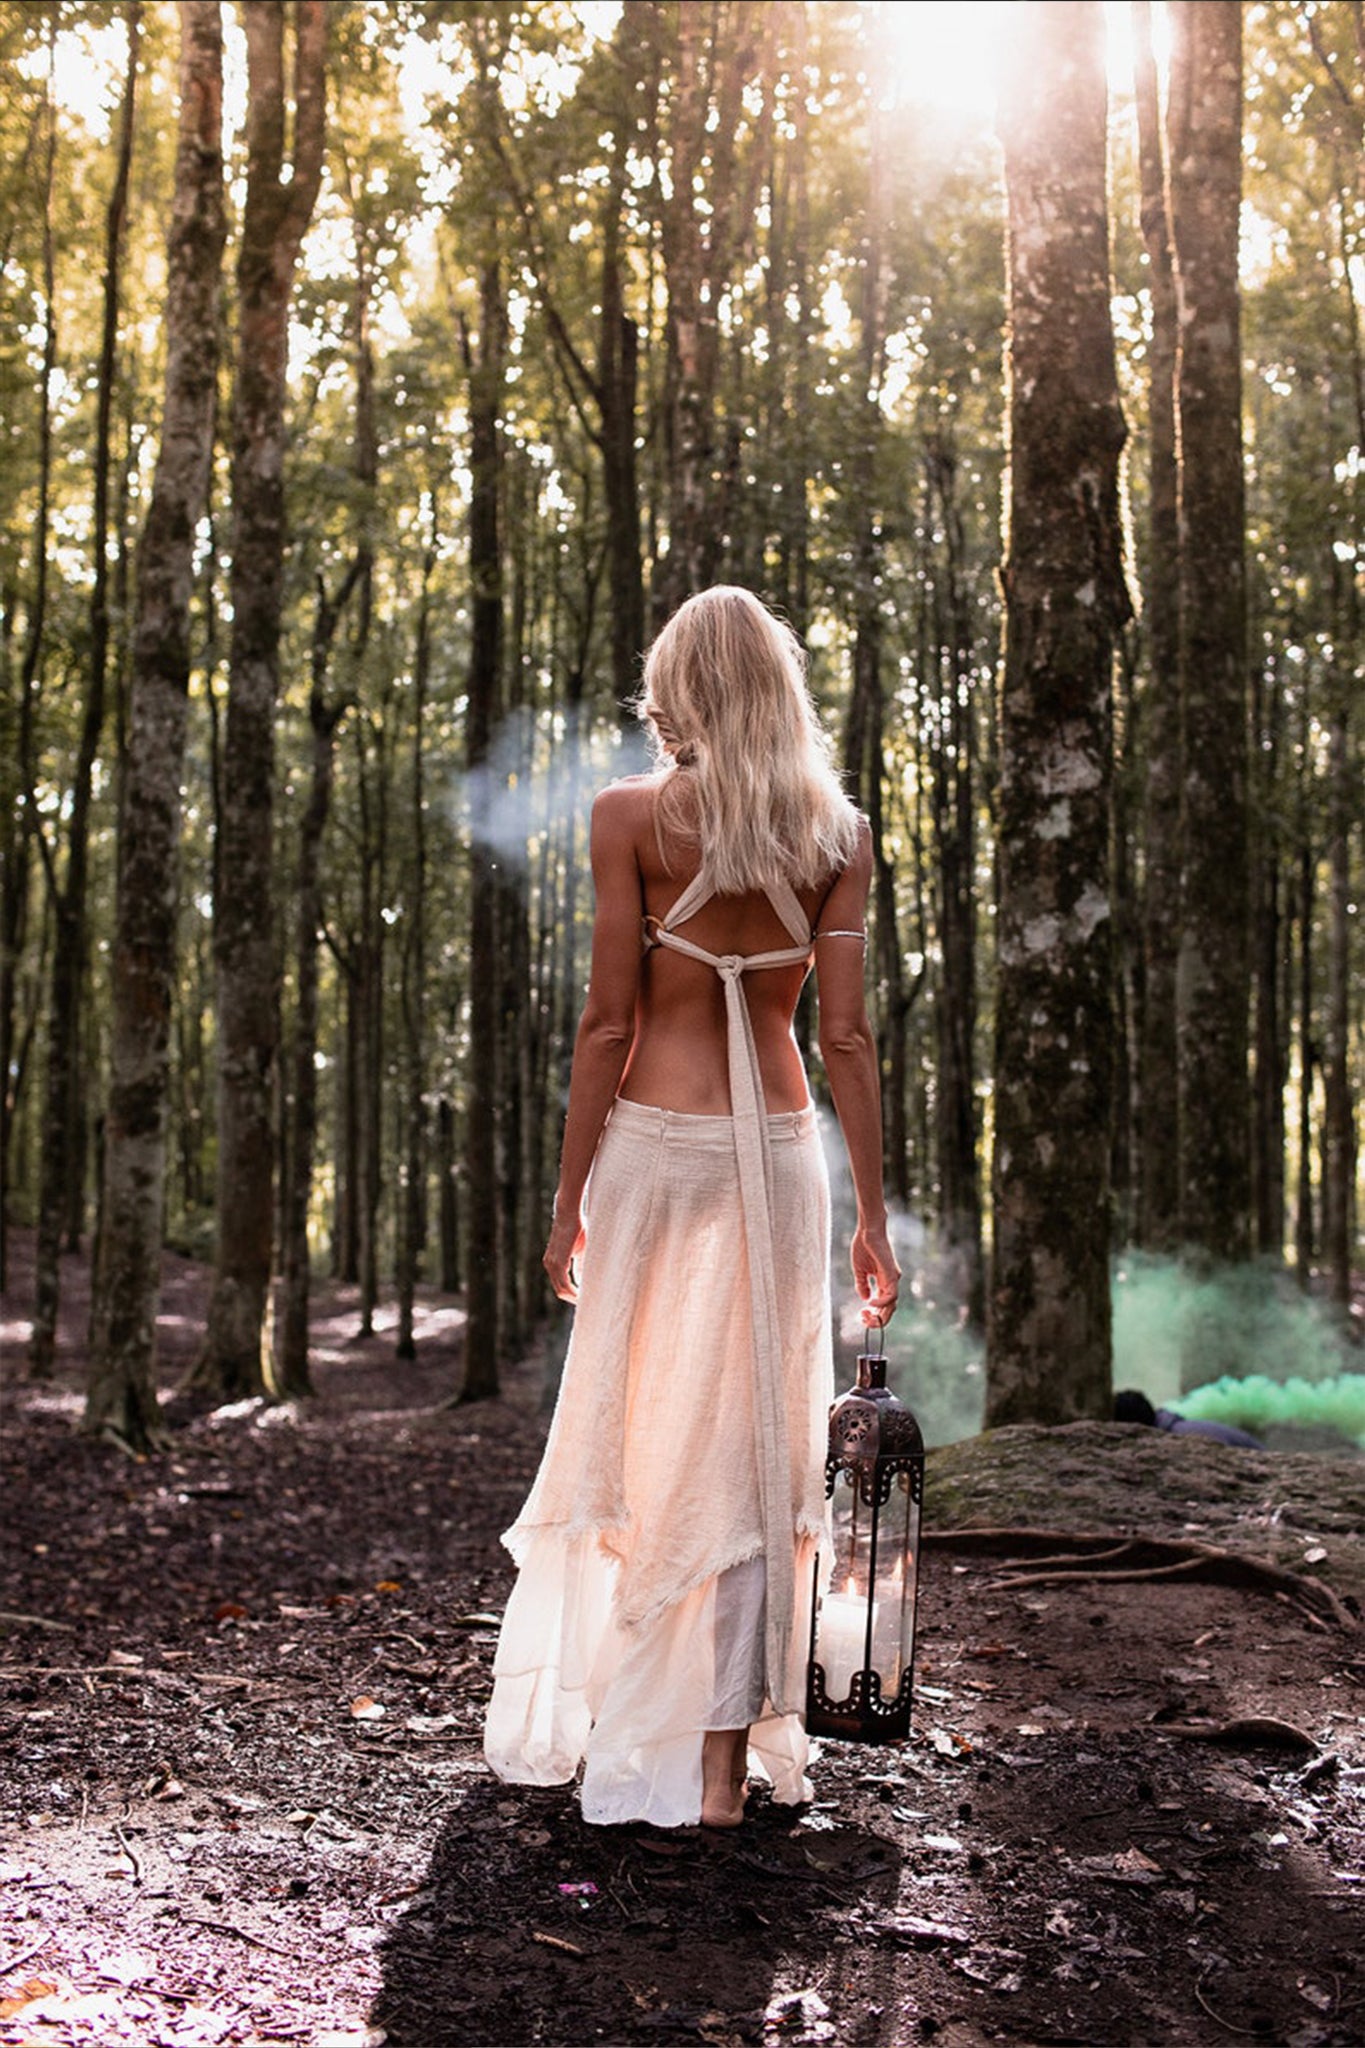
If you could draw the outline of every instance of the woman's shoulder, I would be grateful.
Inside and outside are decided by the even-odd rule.
[[[594,816],[617,818],[651,815],[662,776],[647,772],[619,778],[601,788],[593,799],[592,810]]]
[[[592,836],[596,843],[639,843],[646,832],[652,835],[658,776],[640,774],[620,778],[604,786],[594,797],[591,807]]]

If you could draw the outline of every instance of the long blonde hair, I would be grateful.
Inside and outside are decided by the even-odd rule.
[[[741,894],[784,879],[798,887],[816,885],[847,865],[857,845],[858,813],[841,786],[806,683],[805,657],[794,633],[746,589],[721,584],[690,597],[663,628],[648,652],[637,709],[651,734],[664,778],[660,793],[661,820],[700,842],[703,868],[720,894]]]

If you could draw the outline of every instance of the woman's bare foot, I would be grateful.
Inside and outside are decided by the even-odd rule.
[[[704,1735],[702,1752],[703,1784],[701,1824],[708,1827],[734,1828],[742,1824],[748,1787],[745,1775],[748,1729],[710,1731]]]

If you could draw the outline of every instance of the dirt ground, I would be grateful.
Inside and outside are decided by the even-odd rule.
[[[1247,2040],[1314,2048],[1365,2043],[1365,1635],[1357,1625],[1364,1584],[1365,1461],[1297,1451],[1240,1452],[1118,1427],[998,1432],[930,1459],[916,1733],[904,1746],[825,1745],[811,1808],[781,1813],[760,1797],[737,1833],[585,1828],[569,1791],[501,1787],[481,1764],[478,1733],[509,1568],[497,1541],[530,1479],[545,1426],[544,1365],[518,1367],[499,1404],[448,1405],[459,1383],[460,1314],[449,1300],[422,1301],[417,1364],[394,1364],[391,1329],[360,1343],[345,1290],[323,1291],[315,1402],[211,1412],[174,1397],[165,1457],[140,1464],[79,1434],[83,1273],[71,1265],[59,1379],[35,1388],[22,1377],[27,1285],[21,1241],[3,1307],[3,1582],[0,1621],[0,2044],[391,2043],[393,2048],[611,2044],[1080,2044],[1141,2048]],[[1213,1550],[1172,1577],[1115,1577],[1138,1556],[1097,1557],[1040,1530],[1151,1537]],[[163,1331],[167,1391],[182,1376],[203,1324],[204,1274],[170,1259]],[[1293,1575],[1212,1584],[1227,1555]]]

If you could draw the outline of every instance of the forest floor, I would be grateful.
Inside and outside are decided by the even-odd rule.
[[[22,1376],[28,1285],[20,1239],[3,1308],[3,1585],[0,1620],[0,2044],[390,2043],[390,2048],[614,2044],[1092,2044],[1115,2048],[1255,2041],[1315,2048],[1365,2043],[1365,1543],[1365,1461],[1343,1452],[1243,1451],[1117,1426],[995,1432],[932,1456],[915,1734],[899,1747],[823,1746],[811,1808],[780,1812],[759,1795],[738,1832],[585,1827],[569,1790],[508,1789],[482,1766],[478,1735],[509,1566],[497,1540],[529,1481],[546,1425],[543,1360],[517,1367],[500,1402],[458,1406],[461,1318],[450,1300],[422,1300],[417,1363],[393,1363],[391,1329],[357,1342],[352,1295],[320,1290],[314,1402],[212,1411],[176,1394],[166,1455],[140,1464],[78,1433],[85,1274],[71,1261],[58,1378],[37,1388]],[[170,1258],[162,1335],[168,1396],[195,1353],[206,1294],[203,1270]],[[1189,1552],[1174,1578],[1138,1551],[1108,1558],[1042,1531],[1166,1539]]]

